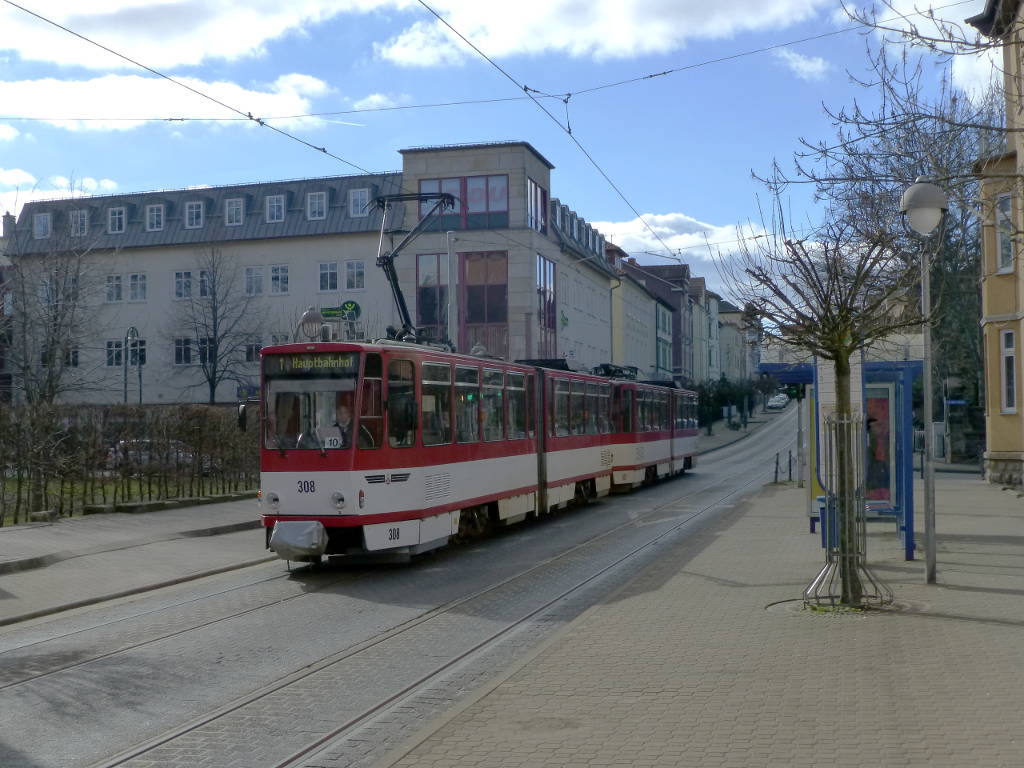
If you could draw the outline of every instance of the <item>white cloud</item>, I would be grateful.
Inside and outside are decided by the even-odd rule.
[[[785,48],[775,50],[773,54],[789,68],[798,78],[808,81],[816,81],[824,79],[826,73],[830,67],[829,63],[821,57],[811,57],[803,55]]]
[[[621,222],[590,222],[593,226],[609,240],[637,259],[640,264],[666,264],[675,262],[676,258],[690,265],[692,274],[705,277],[712,289],[721,292],[721,282],[715,262],[720,253],[725,258],[739,251],[743,240],[763,236],[763,229],[753,226],[715,225],[703,222],[683,213],[644,214],[642,218],[658,234],[656,238],[639,218]],[[670,256],[665,250],[665,244],[674,253]]]
[[[377,93],[373,93],[353,103],[353,109],[361,110],[384,109],[397,106],[409,99],[405,95],[396,98],[385,94]]]
[[[20,134],[19,130],[13,126],[6,124],[0,124],[0,141],[7,141],[12,140]]]
[[[47,0],[45,16],[126,55],[159,69],[198,64],[211,59],[231,60],[264,54],[266,44],[287,34],[305,34],[310,28],[343,14],[404,11],[417,14],[405,29],[377,47],[380,56],[402,64],[435,67],[473,54],[412,0],[248,0],[245,4],[226,0],[105,0],[101,3],[84,3],[79,0]],[[521,0],[517,2],[482,2],[478,0],[434,0],[433,7],[492,57],[557,51],[576,57],[624,58],[647,53],[663,53],[681,48],[690,39],[723,39],[745,31],[783,28],[811,18],[819,9],[832,6],[830,0],[738,0],[714,4],[673,0]],[[0,29],[5,29],[5,49],[27,60],[107,70],[132,69],[129,63],[9,6],[0,4]]]
[[[27,117],[33,117],[69,130],[130,130],[145,124],[145,118],[190,117],[218,121],[240,116],[163,79],[138,75],[107,75],[87,80],[61,80],[53,78],[0,83],[0,101],[8,111]],[[311,76],[294,73],[283,75],[260,91],[224,81],[206,82],[193,78],[177,78],[182,82],[227,104],[258,117],[303,114],[312,111],[311,99],[331,91],[325,82]],[[312,127],[321,123],[313,117],[273,121],[277,127]]]
[[[610,59],[669,52],[683,47],[690,39],[724,39],[745,31],[783,28],[811,18],[818,9],[832,4],[822,0],[733,0],[727,3],[680,2],[676,0],[527,0],[497,3],[474,0],[438,0],[432,5],[455,28],[491,57],[558,52],[574,57]],[[380,56],[399,64],[414,66],[432,66],[451,62],[454,57],[477,56],[438,21],[419,21],[376,48]]]
[[[36,182],[36,178],[27,172],[21,169],[6,169],[0,168],[0,186],[8,187],[33,186]]]
[[[21,169],[0,169],[0,211],[9,212],[17,216],[22,206],[29,202],[37,200],[58,199],[87,196],[94,193],[106,194],[115,191],[118,187],[117,183],[110,179],[98,179],[87,177],[72,179],[62,176],[55,176],[41,183],[31,174]]]

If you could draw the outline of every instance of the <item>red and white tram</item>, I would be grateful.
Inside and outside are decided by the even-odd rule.
[[[319,560],[321,556],[386,551],[414,554],[445,545],[453,535],[549,512],[570,502],[600,496],[689,469],[696,459],[696,397],[692,392],[637,382],[452,353],[427,346],[390,341],[377,343],[301,343],[268,347],[262,351],[260,504],[268,547],[286,559]]]

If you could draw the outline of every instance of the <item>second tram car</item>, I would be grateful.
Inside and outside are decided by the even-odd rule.
[[[681,472],[694,466],[697,434],[695,393],[670,387],[452,353],[427,346],[390,341],[377,343],[296,343],[262,349],[260,441],[261,464],[260,505],[267,546],[286,559],[319,560],[321,556],[388,551],[414,554],[445,545],[453,535],[474,533],[494,524],[511,523],[564,506]]]

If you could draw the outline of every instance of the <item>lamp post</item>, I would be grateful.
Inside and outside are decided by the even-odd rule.
[[[315,307],[310,306],[303,314],[299,322],[299,330],[311,341],[315,341],[320,337],[321,329],[324,321],[321,313]]]
[[[137,340],[139,335],[137,328],[131,325],[126,332],[122,351],[123,371],[123,400],[126,405],[128,401],[128,385],[127,381],[128,365],[129,343]]]
[[[935,496],[933,454],[934,437],[932,425],[933,413],[930,284],[930,255],[926,242],[922,256],[922,315],[924,319],[923,340],[923,404],[925,432],[923,465],[924,469],[924,502],[926,583],[936,583]],[[901,199],[901,210],[909,227],[925,239],[940,227],[948,207],[948,198],[943,190],[920,176],[904,193]],[[941,244],[941,234],[936,239],[936,254]]]

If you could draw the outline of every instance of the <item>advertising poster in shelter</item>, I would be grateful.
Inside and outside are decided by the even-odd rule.
[[[893,502],[895,497],[895,459],[893,386],[889,384],[866,387],[867,445],[866,470],[866,496],[868,500],[881,500]]]

